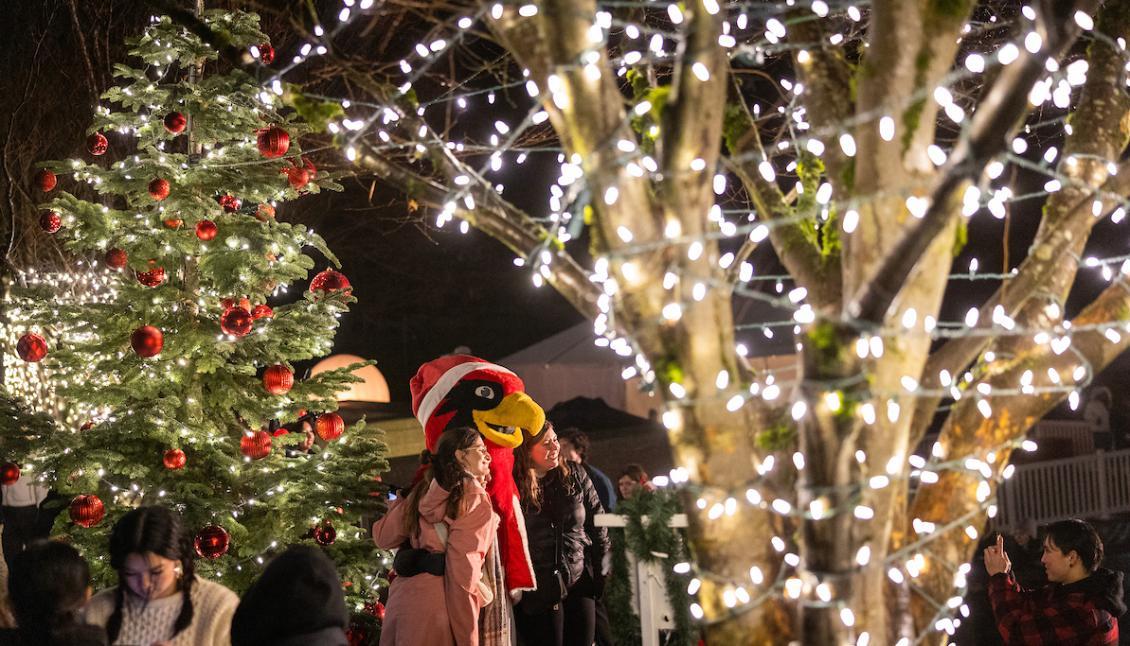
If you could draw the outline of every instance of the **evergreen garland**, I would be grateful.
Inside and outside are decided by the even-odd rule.
[[[604,601],[610,617],[614,617],[611,627],[614,643],[623,646],[631,644],[640,644],[642,640],[638,616],[632,607],[632,591],[630,581],[631,574],[626,549],[625,531],[620,528],[609,528],[612,545],[612,572],[606,587]]]
[[[641,640],[638,617],[632,608],[627,555],[629,551],[640,562],[661,562],[665,578],[666,595],[672,609],[675,628],[669,635],[665,643],[674,646],[692,646],[698,643],[698,632],[693,626],[689,611],[690,600],[687,591],[691,575],[674,573],[674,565],[690,559],[682,532],[668,526],[673,516],[682,510],[676,492],[668,489],[660,489],[653,492],[644,492],[619,502],[615,512],[628,518],[626,528],[612,530],[612,579],[609,583],[606,600],[609,616],[618,618],[612,630],[617,644],[640,644]]]

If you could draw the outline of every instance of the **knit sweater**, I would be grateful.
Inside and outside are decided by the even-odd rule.
[[[232,616],[239,603],[239,598],[235,593],[220,584],[197,577],[192,587],[193,619],[190,625],[173,639],[174,624],[183,604],[183,594],[178,594],[145,603],[127,594],[124,603],[122,624],[117,638],[112,644],[146,646],[167,641],[172,646],[230,646],[230,627]],[[91,598],[84,610],[84,618],[87,623],[105,627],[114,611],[116,588],[109,588]]]

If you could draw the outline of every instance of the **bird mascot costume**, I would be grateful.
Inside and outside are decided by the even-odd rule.
[[[517,489],[512,472],[514,463],[513,450],[523,442],[523,431],[532,437],[540,432],[545,422],[545,412],[524,391],[524,384],[518,376],[506,368],[469,355],[454,354],[441,357],[422,365],[410,383],[413,412],[423,428],[427,450],[433,453],[441,433],[448,428],[468,426],[478,430],[491,457],[490,478],[486,490],[500,519],[497,545],[507,593],[514,595],[519,592],[534,590],[536,586]]]

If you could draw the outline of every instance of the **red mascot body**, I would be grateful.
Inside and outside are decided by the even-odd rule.
[[[479,430],[491,457],[490,470],[491,479],[486,488],[494,509],[499,514],[498,546],[508,592],[534,590],[536,586],[526,537],[524,520],[518,500],[518,492],[513,476],[513,449],[523,442],[523,431],[535,436],[545,423],[545,412],[524,391],[524,384],[517,375],[503,367],[469,355],[447,355],[424,364],[410,382],[414,414],[423,427],[427,451],[434,451],[441,433],[448,428],[468,426]]]

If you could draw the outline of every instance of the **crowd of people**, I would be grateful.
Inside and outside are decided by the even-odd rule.
[[[601,603],[605,579],[611,570],[608,532],[595,524],[595,515],[613,510],[619,500],[652,487],[639,465],[628,465],[615,488],[610,478],[588,462],[589,438],[577,429],[567,429],[560,436],[549,422],[515,451],[514,474],[537,588],[498,600],[491,579],[500,575],[495,545],[498,520],[485,491],[491,459],[480,434],[471,427],[448,429],[430,456],[422,478],[391,505],[372,527],[374,543],[385,549],[396,549],[395,571],[383,618],[381,644],[612,644],[607,615]],[[43,491],[22,492],[31,504],[6,504],[12,527],[5,527],[5,557],[9,567],[7,604],[0,603],[0,646],[346,646],[349,622],[341,582],[331,560],[318,547],[292,546],[269,562],[260,577],[242,597],[194,572],[195,552],[179,513],[165,506],[143,506],[126,513],[112,527],[107,553],[118,585],[93,594],[87,560],[68,543],[36,537]],[[507,604],[507,627],[489,627],[481,610],[495,603]],[[28,502],[12,494],[4,502]]]
[[[177,512],[164,506],[144,506],[126,513],[112,528],[109,548],[110,562],[118,577],[117,585],[92,596],[90,569],[86,560],[72,545],[56,540],[38,539],[12,557],[8,581],[9,627],[0,628],[0,646],[99,646],[113,644],[136,646],[347,646],[349,619],[341,583],[333,563],[319,548],[293,545],[272,560],[242,599],[226,587],[195,574],[191,541]]]
[[[511,644],[509,633],[481,611],[491,604],[506,604],[518,644],[557,646],[586,646],[612,644],[608,615],[602,604],[605,581],[611,570],[611,547],[607,530],[595,524],[596,516],[614,509],[619,496],[608,476],[587,462],[589,438],[577,429],[565,429],[560,435],[549,421],[535,435],[528,434],[514,452],[513,472],[524,523],[524,535],[536,582],[535,589],[520,591],[500,600],[488,592],[496,587],[486,581],[498,571],[490,565],[497,545],[494,540],[498,520],[485,493],[491,460],[478,433],[468,426],[444,430],[434,451],[426,454],[428,468],[423,477],[407,494],[396,500],[372,529],[378,547],[398,550],[394,566],[397,575],[390,588],[380,643],[401,646],[457,644]],[[651,486],[641,467],[633,465],[624,471],[633,482],[620,486],[619,498],[633,496]]]
[[[524,538],[536,578],[535,588],[498,596],[498,517],[487,494],[492,457],[474,427],[453,427],[442,433],[419,481],[393,501],[371,530],[377,546],[396,551],[380,641],[387,646],[443,645],[600,646],[613,643],[601,597],[611,568],[608,532],[595,522],[596,516],[653,488],[640,465],[625,466],[615,483],[588,462],[589,438],[574,428],[558,433],[549,422],[515,449],[513,473],[524,524]],[[119,579],[116,586],[92,595],[89,565],[74,547],[62,542],[38,538],[10,555],[7,607],[0,611],[0,646],[124,645],[347,646],[349,621],[340,579],[331,560],[319,548],[295,545],[274,558],[242,598],[227,588],[194,573],[192,543],[178,513],[163,506],[144,506],[126,513],[111,529],[108,558]],[[1067,520],[1047,526],[1040,544],[1043,580],[1023,564],[1027,546],[998,537],[987,544],[972,576],[970,628],[957,643],[1051,644],[1056,643],[1118,643],[1117,619],[1127,610],[1122,598],[1122,574],[1102,568],[1103,544],[1094,528],[1080,520]],[[1015,570],[1009,554],[1020,559]]]

